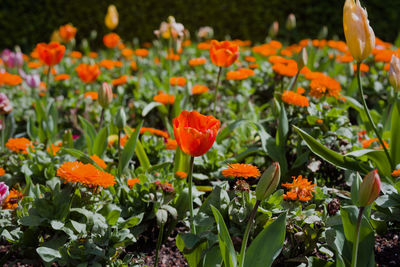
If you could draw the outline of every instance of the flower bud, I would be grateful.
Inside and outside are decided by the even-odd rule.
[[[277,36],[279,29],[279,23],[278,21],[274,21],[270,27],[269,30],[269,37],[273,38]]]
[[[280,180],[280,166],[278,162],[275,162],[264,172],[259,181],[256,188],[256,199],[260,201],[264,200],[274,192]]]
[[[287,30],[294,30],[292,29],[296,28],[296,19],[294,14],[292,12],[288,17],[286,22],[286,26]]]
[[[102,86],[99,91],[98,98],[99,103],[102,107],[102,108],[106,109],[112,101],[113,97],[113,95],[111,87],[108,83],[104,82],[102,85]]]
[[[8,98],[4,93],[0,93],[0,114],[8,114],[12,111],[12,107],[10,102]]]
[[[361,7],[359,0],[353,1],[355,0],[346,0],[343,11],[343,22],[344,32],[346,40],[347,45],[353,58],[360,62],[367,58],[371,53],[375,45],[375,36],[373,31],[369,24],[366,10]]]
[[[389,80],[391,84],[396,91],[399,91],[400,87],[400,64],[398,56],[392,55],[389,72]]]
[[[300,52],[298,56],[297,63],[298,70],[301,71],[302,68],[307,65],[308,57],[306,48],[302,48],[302,50]]]
[[[105,17],[105,24],[107,28],[111,30],[115,29],[118,25],[118,12],[115,6],[113,5],[109,5],[107,13]]]
[[[377,170],[375,169],[366,175],[363,180],[360,186],[359,191],[358,199],[358,203],[360,207],[365,207],[372,204],[377,198],[379,196],[381,183],[379,175]]]
[[[115,124],[119,130],[123,130],[126,125],[126,115],[124,109],[121,107],[117,113],[115,119]]]
[[[9,194],[9,189],[7,185],[3,182],[0,182],[0,207],[1,205],[8,196]]]
[[[30,88],[35,88],[39,86],[40,84],[40,75],[35,73],[33,74],[31,74],[25,75],[25,80],[27,84]]]

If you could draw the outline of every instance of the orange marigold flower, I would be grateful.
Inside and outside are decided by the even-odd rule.
[[[400,177],[400,169],[396,169],[398,170],[394,170],[392,173],[392,176],[395,177]]]
[[[282,95],[282,101],[289,104],[302,107],[306,107],[310,105],[309,104],[308,98],[298,93],[292,91],[288,91],[286,90]]]
[[[121,40],[119,36],[115,33],[109,33],[103,37],[103,42],[106,47],[110,48],[114,48],[119,44]]]
[[[115,180],[114,176],[106,172],[100,170],[91,164],[84,164],[78,161],[72,162],[66,162],[61,165],[57,170],[57,176],[63,179],[67,182],[77,183],[78,182],[86,186],[92,187],[99,186],[106,188],[115,184]]]
[[[70,75],[66,74],[59,74],[55,76],[54,79],[56,81],[61,81],[70,79]]]
[[[145,49],[136,49],[135,52],[136,56],[142,57],[143,58],[148,56],[149,52],[149,50]]]
[[[78,59],[82,58],[82,53],[78,51],[73,51],[70,53],[70,57]]]
[[[105,59],[99,62],[100,67],[103,67],[110,70],[114,68],[115,65],[113,60]]]
[[[241,164],[237,163],[235,164],[231,164],[223,170],[222,171],[222,175],[226,177],[242,177],[247,179],[249,177],[259,177],[261,174],[258,168],[259,167],[254,166],[250,164]]]
[[[316,98],[320,98],[325,95],[337,98],[341,97],[340,96],[341,87],[339,82],[334,79],[329,77],[324,74],[322,74],[317,78],[312,80],[310,84],[310,95]]]
[[[367,132],[365,131],[367,130],[363,130],[358,132],[357,133],[359,143],[360,142],[364,139]]]
[[[100,167],[104,169],[107,168],[107,164],[100,158],[95,154],[89,157]]]
[[[235,71],[229,71],[226,76],[226,79],[229,80],[243,80],[249,78],[250,76],[254,76],[254,71],[250,69],[244,68],[242,68]]]
[[[207,86],[199,84],[197,84],[192,87],[192,94],[195,95],[205,93],[209,91],[209,88]]]
[[[256,58],[252,56],[247,56],[244,58],[247,62],[252,62],[250,63],[256,62]]]
[[[249,68],[251,69],[255,69],[259,67],[259,65],[257,64],[249,64]]]
[[[282,195],[285,200],[292,200],[307,201],[311,200],[313,196],[312,192],[316,192],[315,189],[316,184],[311,184],[311,181],[308,181],[307,178],[303,178],[300,174],[297,178],[293,175],[293,182],[291,183],[286,183],[281,185],[289,190],[286,194]]]
[[[167,59],[165,60],[169,60],[178,61],[180,59],[180,55],[176,54],[175,55],[172,51],[171,53],[167,54],[165,58]],[[156,62],[156,59],[155,60]]]
[[[196,58],[190,59],[188,63],[189,63],[189,65],[193,67],[195,66],[204,65],[206,63],[206,59],[202,57],[198,58]]]
[[[122,50],[121,53],[126,59],[131,59],[133,55],[136,52],[134,51],[133,50],[129,48],[126,48]]]
[[[112,85],[115,86],[122,85],[128,82],[127,81],[128,76],[127,75],[123,75],[120,77],[112,80]]]
[[[11,189],[8,196],[4,201],[2,205],[2,209],[4,209],[15,210],[18,206],[18,202],[23,198],[23,194],[16,189]]]
[[[31,142],[29,139],[22,137],[20,138],[10,138],[5,145],[9,150],[19,153],[26,154],[28,153],[28,147],[33,147]]]
[[[200,42],[202,43],[198,43],[197,48],[201,50],[209,50],[211,46],[212,45],[208,42]]]
[[[0,176],[2,176],[6,174],[5,170],[3,169],[5,168],[0,167]]]
[[[176,150],[177,146],[177,141],[173,139],[169,138],[168,138],[166,142],[166,149],[169,150]]]
[[[171,77],[169,80],[171,86],[180,86],[182,87],[186,85],[186,78],[182,77]]]
[[[148,133],[156,135],[163,137],[167,139],[169,138],[169,134],[166,132],[161,130],[155,129],[153,128],[143,127],[140,129],[140,133],[142,134],[146,132],[150,132]]]
[[[98,53],[94,52],[90,52],[89,55],[90,58],[97,58],[98,57]]]
[[[11,74],[7,72],[3,72],[5,73],[0,73],[0,85],[4,85],[15,86],[21,83],[22,83],[22,79],[19,75]]]
[[[138,68],[137,67],[137,63],[135,61],[131,61],[130,66],[132,70],[136,71]]]
[[[78,65],[75,69],[80,79],[85,83],[91,83],[97,80],[97,78],[101,72],[99,67],[96,64],[92,65],[81,63],[83,64]]]
[[[363,72],[368,72],[369,70],[369,66],[363,63],[360,65],[360,71]],[[355,64],[353,64],[353,69],[355,73],[357,69],[357,65]]]
[[[291,77],[295,76],[298,71],[296,62],[291,62],[293,63],[285,64],[280,63],[274,64],[272,68],[274,72],[280,75],[285,76]]]
[[[186,172],[182,171],[177,171],[175,174],[178,178],[183,179],[185,179],[188,175]]]
[[[42,66],[42,63],[39,61],[30,61],[32,62],[28,62],[27,66],[32,69],[34,69],[38,68]]]
[[[70,24],[65,24],[67,25],[61,26],[59,28],[59,34],[64,42],[67,43],[69,42],[75,37],[77,30],[75,27]]]
[[[158,95],[154,96],[153,99],[156,103],[157,102],[164,104],[164,105],[169,104],[174,104],[175,98],[173,95],[171,95],[161,92],[163,91],[158,91]]]
[[[52,144],[47,148],[47,152],[52,155],[55,156],[56,156],[57,152],[61,149],[61,144],[57,145]]]
[[[132,178],[134,179],[129,179],[127,182],[127,183],[129,187],[130,188],[132,189],[134,185],[138,183],[140,184],[140,179],[136,178]]]
[[[97,100],[98,98],[98,92],[92,91],[88,91],[90,92],[86,92],[84,95],[84,98],[89,98],[93,100]]]
[[[372,139],[367,139],[362,141],[362,144],[363,148],[368,148],[373,144],[371,143],[375,142],[379,143],[379,139],[377,138],[370,138]],[[383,140],[383,142],[386,148],[389,148],[389,146],[385,140]],[[382,148],[381,144],[380,147],[381,148]]]

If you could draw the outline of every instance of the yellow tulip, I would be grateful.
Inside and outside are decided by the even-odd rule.
[[[113,5],[109,5],[107,15],[106,13],[105,20],[105,24],[107,28],[111,30],[115,29],[118,25],[118,12],[115,6]]]
[[[367,58],[371,53],[375,45],[375,36],[372,28],[370,27],[368,19],[366,10],[361,7],[359,0],[346,0],[343,11],[343,22],[344,32],[347,44],[351,54],[352,54],[353,58],[360,62]]]

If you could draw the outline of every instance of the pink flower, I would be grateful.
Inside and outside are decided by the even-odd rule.
[[[4,200],[8,197],[9,192],[9,188],[8,187],[4,182],[0,182],[0,205],[2,204]]]

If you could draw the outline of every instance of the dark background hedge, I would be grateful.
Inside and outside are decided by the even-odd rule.
[[[118,0],[112,1],[90,0],[0,0],[0,48],[11,48],[15,45],[19,45],[24,49],[31,49],[37,42],[48,41],[52,31],[62,25],[70,22],[78,28],[77,40],[88,36],[93,29],[98,32],[96,45],[101,44],[101,38],[107,31],[104,25],[104,18],[108,5],[112,3],[116,5],[120,16],[120,23],[115,31],[125,40],[131,40],[136,36],[142,41],[148,41],[154,39],[153,30],[159,27],[161,21],[166,19],[170,15],[174,15],[178,22],[182,22],[193,34],[199,27],[208,25],[214,27],[216,39],[223,39],[228,34],[233,38],[249,39],[258,42],[263,41],[272,22],[277,19],[283,29],[288,13],[295,13],[297,20],[296,39],[309,37],[316,38],[323,24],[329,27],[329,37],[336,35],[343,40],[342,15],[344,0],[174,0]],[[368,10],[370,22],[377,36],[387,41],[394,41],[398,33],[400,22],[400,0],[365,0],[361,2]]]

